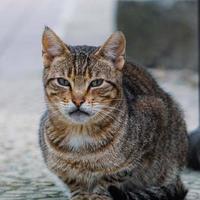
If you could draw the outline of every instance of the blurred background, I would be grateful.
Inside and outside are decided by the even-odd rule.
[[[154,76],[166,91],[170,93],[181,105],[184,111],[189,132],[198,127],[198,79],[197,70],[198,66],[197,31],[197,0],[117,0],[39,0],[1,0],[0,9],[0,89],[1,93],[0,98],[0,200],[15,199],[21,200],[32,199],[67,199],[61,188],[54,184],[42,160],[38,145],[38,138],[37,133],[39,125],[39,119],[45,108],[43,97],[43,90],[41,78],[42,74],[41,43],[41,36],[45,25],[51,27],[67,44],[76,45],[86,44],[91,45],[101,45],[113,31],[119,30],[123,31],[127,39],[127,58],[145,66]],[[184,180],[190,187],[189,199],[199,199],[200,175],[194,172],[185,172],[183,176]]]

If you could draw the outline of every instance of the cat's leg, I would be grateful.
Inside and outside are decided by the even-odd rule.
[[[109,193],[107,187],[108,189],[108,185],[104,184],[97,184],[97,185],[93,190],[88,192],[87,190],[87,192],[83,191],[79,186],[78,188],[77,186],[76,191],[74,187],[72,190],[71,200],[110,200],[112,199]]]
[[[76,191],[72,191],[72,193],[71,200],[112,200],[112,199],[107,189],[107,187],[103,187],[103,186],[99,184],[99,185],[96,186],[93,190],[89,192],[85,192],[80,190],[80,186],[79,189],[78,187]]]
[[[112,199],[107,189],[106,185],[100,184],[96,184],[98,185],[94,187],[96,188],[92,190],[88,188],[88,187],[85,183],[81,183],[79,182],[75,179],[65,179],[64,183],[67,185],[70,190],[71,195],[70,199],[73,200],[110,200]]]
[[[132,185],[127,188],[118,188],[115,186],[110,186],[108,189],[113,199],[114,200],[164,200],[162,199],[169,200],[184,200],[186,196],[187,192],[187,191],[181,181],[177,181],[177,182],[163,186],[151,186],[143,188],[135,186],[136,187],[131,187],[134,185]]]
[[[78,193],[78,194],[72,196],[71,199],[72,200],[112,200],[112,199],[111,197],[104,194],[95,193],[91,193],[83,192],[82,193]]]

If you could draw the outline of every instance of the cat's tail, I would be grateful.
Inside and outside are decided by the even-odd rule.
[[[167,186],[157,187],[153,187],[142,189],[135,188],[132,190],[129,189],[129,190],[124,191],[114,186],[110,186],[108,189],[109,192],[114,200],[184,200],[186,196],[187,192],[187,191],[181,182],[177,184],[171,184]]]
[[[189,135],[189,143],[188,160],[188,167],[195,170],[200,170],[200,128],[198,128],[198,129],[194,131],[190,134]]]

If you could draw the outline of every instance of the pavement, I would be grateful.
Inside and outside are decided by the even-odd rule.
[[[54,200],[66,200],[67,197],[61,186],[57,185],[44,164],[41,155],[38,144],[38,135],[37,135],[39,119],[45,108],[45,104],[43,98],[43,91],[41,78],[42,74],[41,45],[41,35],[45,24],[50,26],[70,44],[84,44],[84,43],[96,45],[102,43],[109,35],[113,29],[112,25],[114,19],[114,15],[112,11],[115,7],[115,1],[109,0],[96,1],[88,0],[59,0],[59,2],[54,0],[21,0],[17,1],[13,0],[1,0],[0,13],[0,22],[1,26],[0,37],[0,89],[1,93],[0,98],[0,200],[27,200],[31,199]],[[198,109],[197,76],[194,72],[186,71],[152,70],[153,74],[164,88],[171,93],[174,98],[181,104],[184,110],[189,130],[196,128],[198,124]],[[193,200],[200,199],[200,173],[187,170],[183,173],[184,181],[190,190],[188,197],[189,200]],[[91,18],[90,12],[96,16]],[[105,30],[101,33],[102,27]]]

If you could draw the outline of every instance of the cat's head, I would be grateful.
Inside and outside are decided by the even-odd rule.
[[[125,62],[124,58],[125,50],[125,36],[120,32],[114,32],[101,47],[81,46],[69,46],[64,43],[50,28],[46,27],[43,34],[42,41],[44,70],[43,79],[47,104],[52,113],[56,115],[62,115],[68,122],[81,124],[91,122],[106,117],[106,112],[111,112],[122,97],[122,69]]]

